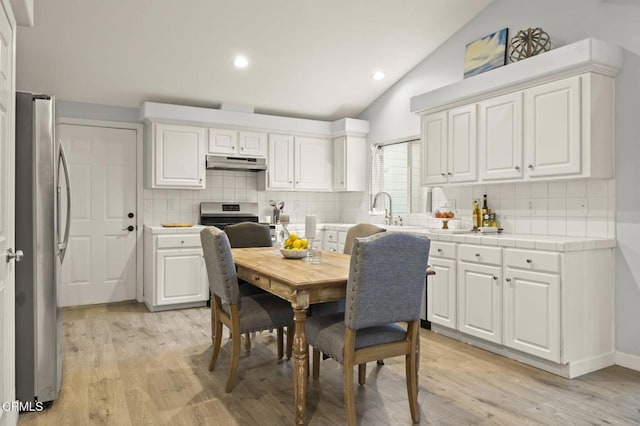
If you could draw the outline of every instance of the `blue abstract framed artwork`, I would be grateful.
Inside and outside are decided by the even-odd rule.
[[[508,28],[503,29],[467,44],[465,51],[464,64],[464,79],[499,67],[505,65],[506,61],[506,47],[508,35]]]

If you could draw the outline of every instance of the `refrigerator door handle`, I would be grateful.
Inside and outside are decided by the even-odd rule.
[[[59,165],[61,164],[64,171],[67,195],[66,200],[67,207],[66,212],[66,222],[64,239],[58,246],[60,258],[60,262],[62,263],[66,253],[67,246],[68,246],[70,226],[71,214],[71,199],[70,176],[66,157],[62,142],[60,140]],[[61,188],[58,184],[57,190],[58,202],[58,222],[60,221],[60,205],[59,201]],[[60,230],[60,223],[58,223],[58,242],[60,240],[59,236]],[[60,170],[60,167],[57,169]]]

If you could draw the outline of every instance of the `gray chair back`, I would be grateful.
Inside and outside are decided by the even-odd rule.
[[[377,226],[373,224],[364,223],[360,223],[353,226],[347,231],[343,252],[345,254],[351,254],[353,245],[355,238],[367,237],[381,232],[385,232],[385,229]]]
[[[239,289],[235,266],[231,253],[231,249],[227,235],[222,231],[214,227],[208,227],[202,230],[200,234],[205,262],[209,281],[209,285],[211,292],[220,297],[223,304],[238,304],[239,300]]]
[[[425,281],[430,242],[429,238],[405,233],[382,233],[364,238],[356,238],[351,256],[349,277],[347,286],[345,320],[346,325],[353,329],[358,329],[404,321],[414,321],[420,318],[421,303]]]
[[[269,226],[253,222],[242,222],[240,223],[226,226],[224,231],[227,235],[232,248],[263,247],[272,247],[272,241]]]

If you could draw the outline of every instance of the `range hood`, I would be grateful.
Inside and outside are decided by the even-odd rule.
[[[221,156],[208,155],[206,158],[206,165],[207,169],[222,170],[251,171],[262,171],[267,169],[266,160],[263,158],[249,158],[243,157]]]

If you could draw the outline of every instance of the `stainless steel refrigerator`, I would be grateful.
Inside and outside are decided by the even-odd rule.
[[[70,190],[68,169],[62,145],[55,137],[55,105],[53,96],[17,92],[16,99],[16,246],[24,252],[23,258],[16,266],[16,398],[23,402],[50,402],[57,398],[61,384],[62,362],[62,314],[57,298],[58,283],[69,237],[70,209]]]

